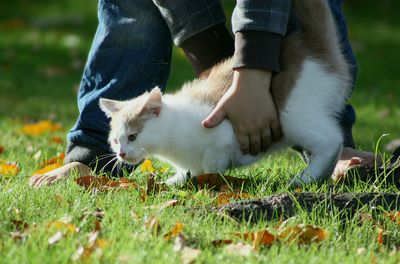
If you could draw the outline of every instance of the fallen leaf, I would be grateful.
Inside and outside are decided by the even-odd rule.
[[[145,226],[152,234],[157,235],[158,235],[161,228],[158,218],[154,217],[151,218],[145,222]]]
[[[222,205],[230,203],[232,199],[233,200],[248,199],[250,198],[250,195],[246,193],[242,192],[243,193],[219,193],[217,197],[217,203],[218,205]]]
[[[63,232],[65,234],[71,234],[76,233],[78,232],[78,228],[73,224],[65,222],[66,221],[56,220],[58,221],[53,221],[48,223],[47,225],[47,229],[50,230],[55,230]]]
[[[197,249],[195,249],[188,247],[184,247],[181,251],[181,255],[180,260],[181,258],[182,263],[186,264],[190,264],[194,262],[198,257],[201,253],[201,250]]]
[[[235,188],[242,187],[243,184],[246,183],[247,179],[238,178],[231,176],[225,176],[217,173],[213,173],[211,174],[206,174],[200,175],[191,179],[191,184],[196,188],[203,188],[206,186],[211,189],[214,188],[217,190],[220,190],[221,186],[228,185],[230,185],[233,189]]]
[[[18,174],[19,170],[19,168],[17,164],[12,162],[7,162],[9,163],[4,163],[0,164],[0,176],[6,178],[10,178]]]
[[[1,155],[4,151],[4,146],[0,145],[0,153]]]
[[[41,163],[40,167],[45,167],[45,166],[57,163],[60,164],[64,164],[65,154],[66,153],[62,152],[61,153]]]
[[[384,242],[383,236],[384,232],[383,228],[378,228],[378,234],[377,241],[380,246],[382,246]]]
[[[63,139],[61,137],[55,136],[51,138],[50,141],[50,142],[58,144],[62,144],[63,143]]]
[[[47,165],[46,166],[40,169],[35,171],[34,173],[33,171],[33,176],[36,175],[40,174],[44,174],[50,171],[54,170],[63,166],[63,165],[58,163],[55,163]]]
[[[250,245],[240,242],[235,244],[230,244],[228,245],[224,248],[228,253],[233,254],[239,256],[248,256],[255,252],[253,248]]]
[[[23,231],[28,229],[29,228],[29,224],[21,220],[13,220],[10,222],[12,222],[16,229],[16,230]]]
[[[62,130],[62,126],[59,124],[52,123],[52,122],[48,120],[44,120],[33,124],[27,124],[22,127],[22,132],[26,135],[33,136],[37,136],[47,132],[51,132],[60,131]]]
[[[213,240],[212,243],[215,247],[219,247],[225,245],[233,244],[234,242],[233,240],[225,239],[221,239],[217,240]]]
[[[325,240],[329,236],[329,232],[324,229],[310,225],[299,224],[295,226],[290,226],[283,229],[279,234],[279,238],[282,240],[292,243],[292,242],[296,242],[301,245],[302,244],[309,244],[315,242],[319,242]]]
[[[164,235],[164,239],[168,241],[182,233],[183,229],[183,224],[179,222],[177,222],[174,226],[168,233]]]
[[[105,191],[115,189],[130,189],[128,188],[140,189],[138,185],[132,180],[124,178],[120,178],[119,180],[114,181],[105,176],[101,177],[99,177],[87,175],[88,176],[83,176],[75,179],[75,182],[86,189],[97,189],[101,191]]]
[[[168,190],[168,188],[165,183],[159,183],[155,181],[155,174],[153,173],[148,173],[147,182],[146,196],[142,198],[148,198],[147,197],[147,195],[149,195],[153,193],[158,193],[163,191]],[[144,193],[143,195],[145,195]],[[145,200],[147,199],[143,199]]]
[[[48,243],[49,245],[53,245],[57,243],[63,238],[64,238],[64,234],[60,231],[57,231],[53,236],[48,239]]]
[[[241,233],[234,233],[236,236],[241,238],[246,241],[251,241],[253,245],[253,246],[256,250],[260,245],[267,246],[272,245],[272,244],[275,240],[275,236],[270,233],[266,230],[262,230],[262,231],[251,232]]]
[[[383,215],[388,218],[389,218],[391,222],[395,222],[399,224],[400,224],[400,212],[388,212]]]

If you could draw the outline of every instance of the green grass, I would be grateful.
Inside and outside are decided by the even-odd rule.
[[[276,243],[247,258],[234,256],[223,249],[212,246],[211,242],[216,239],[232,239],[232,232],[273,228],[278,221],[259,221],[255,223],[231,221],[209,211],[209,207],[215,204],[215,194],[209,190],[197,192],[186,188],[176,189],[150,196],[143,203],[137,190],[122,190],[94,193],[85,191],[71,179],[53,186],[40,189],[30,189],[27,184],[29,178],[41,163],[32,157],[40,150],[42,154],[40,160],[50,157],[64,150],[65,144],[48,143],[53,135],[64,137],[74,123],[77,115],[75,87],[79,84],[83,66],[96,26],[96,1],[41,1],[33,4],[26,1],[15,1],[0,9],[0,145],[4,146],[5,152],[0,155],[1,160],[18,162],[21,169],[17,176],[8,179],[0,178],[0,263],[69,263],[78,246],[87,244],[87,236],[93,230],[94,217],[90,215],[98,208],[104,209],[101,238],[106,239],[109,245],[103,249],[103,257],[93,255],[89,262],[120,263],[170,263],[179,262],[179,253],[173,252],[173,242],[163,240],[163,235],[178,221],[184,223],[184,231],[190,247],[202,249],[197,263],[320,263],[365,263],[374,262],[397,263],[400,259],[400,254],[391,251],[400,244],[399,226],[385,219],[382,212],[378,212],[379,225],[384,226],[387,233],[383,247],[377,244],[377,226],[370,222],[360,224],[357,217],[343,222],[337,212],[326,213],[324,205],[316,205],[312,213],[301,212],[293,219],[293,223],[315,224],[329,231],[330,235],[326,241],[308,246],[301,246]],[[360,65],[360,76],[351,100],[359,116],[353,133],[360,149],[374,150],[376,143],[382,134],[388,134],[377,147],[380,152],[384,152],[384,145],[399,136],[400,128],[399,90],[400,80],[398,73],[400,34],[400,18],[397,14],[398,4],[389,1],[378,3],[371,1],[352,1],[346,8],[352,42]],[[290,152],[272,157],[250,168],[230,172],[230,174],[251,179],[253,183],[245,186],[243,190],[255,197],[287,192],[285,185],[288,178],[302,169],[305,165],[294,153]],[[50,118],[61,123],[65,130],[37,137],[24,136],[20,131],[23,123]],[[73,223],[80,227],[80,232],[68,236],[55,245],[49,247],[47,241],[56,232],[47,227],[48,223],[66,216],[71,217]],[[335,192],[399,191],[395,188],[357,182],[349,186],[308,186],[303,191]],[[185,81],[194,77],[180,50],[175,50],[169,90],[177,89]],[[31,22],[44,17],[80,14],[85,19],[81,25],[70,24],[42,29],[31,27]],[[12,220],[23,220],[30,225],[27,238],[22,241],[14,241],[9,233],[16,231]],[[146,217],[158,216],[162,227],[160,235],[154,235],[143,227]],[[180,205],[160,212],[148,207],[173,198],[181,201]],[[145,176],[139,171],[132,176],[141,186],[146,184]],[[361,256],[357,255],[357,249],[365,247],[367,252]],[[131,217],[132,209],[139,215],[138,221]],[[360,213],[371,213],[373,208],[363,208]],[[389,111],[383,118],[382,111]],[[82,215],[89,215],[85,221]]]

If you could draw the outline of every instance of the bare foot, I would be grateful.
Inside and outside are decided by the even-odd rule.
[[[336,182],[342,180],[346,175],[348,170],[360,166],[365,166],[371,168],[376,166],[380,166],[383,162],[379,156],[375,161],[375,155],[371,152],[362,151],[346,147],[342,151],[340,158],[335,167],[334,171],[332,175],[332,179]]]
[[[87,166],[79,162],[73,162],[71,163],[65,164],[64,166],[48,172],[44,174],[40,174],[32,176],[29,182],[30,187],[40,187],[53,184],[57,181],[68,178],[72,173],[76,172],[78,176],[83,176],[91,173],[91,169]]]

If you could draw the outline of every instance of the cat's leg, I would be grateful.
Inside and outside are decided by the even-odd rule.
[[[190,175],[189,171],[179,167],[175,167],[176,173],[171,177],[167,179],[165,183],[170,186],[177,186],[181,185],[186,182]]]
[[[230,153],[231,153],[229,148],[224,148],[220,150],[213,148],[209,148],[204,151],[202,163],[203,173],[222,173],[226,171],[232,162]]]
[[[309,163],[305,169],[299,174],[294,177],[293,178],[290,183],[291,186],[297,186],[314,182],[320,182],[330,178],[341,153],[342,149],[342,134],[340,128],[331,118],[325,117],[324,119],[320,119],[318,123],[318,127],[308,126],[298,129],[296,137],[299,145],[311,154]]]

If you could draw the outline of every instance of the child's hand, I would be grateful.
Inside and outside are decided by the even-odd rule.
[[[230,120],[241,149],[244,154],[250,153],[256,155],[260,150],[265,152],[271,144],[271,142],[278,140],[281,136],[280,122],[274,101],[270,92],[270,85],[272,73],[268,71],[252,69],[246,69],[242,68],[234,71],[234,77],[232,85],[219,102],[213,111],[202,123],[204,127],[212,128],[220,124],[226,117]]]

